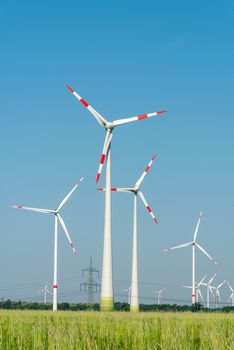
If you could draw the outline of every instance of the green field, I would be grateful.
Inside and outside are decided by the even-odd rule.
[[[234,349],[234,314],[176,313],[146,313],[132,314],[128,313],[72,312],[61,312],[53,313],[49,311],[0,311],[0,350],[15,350],[20,349],[24,350],[33,349],[43,350],[52,349],[64,349],[68,350],[79,349],[129,349],[173,349],[177,350],[184,349],[203,349],[218,350]]]

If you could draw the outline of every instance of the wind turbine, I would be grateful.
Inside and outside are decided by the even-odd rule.
[[[193,305],[196,301],[195,290],[195,247],[196,247],[206,255],[211,261],[217,265],[218,263],[206,252],[204,248],[199,245],[196,241],[199,227],[202,215],[202,211],[201,210],[199,217],[194,234],[193,239],[193,241],[183,244],[173,247],[164,249],[164,251],[174,250],[175,249],[187,247],[192,246],[192,303]]]
[[[226,282],[226,280],[224,280],[224,281],[217,286],[218,287],[210,286],[210,288],[215,290],[215,305],[217,309],[218,304],[221,303],[221,298],[219,290]]]
[[[46,282],[44,289],[40,290],[39,292],[43,294],[44,294],[44,304],[48,303],[47,302],[47,293],[50,294],[51,294],[49,290],[48,289],[48,282]]]
[[[231,291],[231,294],[228,301],[229,302],[231,303],[231,306],[234,306],[234,291],[229,282],[227,282],[228,285]]]
[[[111,188],[111,191],[117,192],[121,192],[132,193],[134,196],[134,208],[133,231],[133,236],[132,259],[132,269],[131,292],[131,296],[130,311],[139,311],[138,287],[138,254],[137,249],[138,245],[137,214],[137,197],[138,193],[143,203],[152,217],[155,223],[158,223],[156,219],[141,190],[140,189],[141,184],[150,168],[156,156],[155,154],[142,174],[133,187],[129,188]],[[97,189],[104,191],[107,189],[102,188]]]
[[[211,283],[216,276],[216,272],[209,281],[210,282],[206,283],[202,282],[201,285],[206,286],[207,290],[207,308],[209,308],[210,293],[210,291],[213,296],[214,296],[211,286]]]
[[[162,288],[162,289],[158,291],[156,290],[151,291],[157,295],[157,304],[160,305],[161,303],[161,299],[162,293],[165,288]]]
[[[199,295],[201,299],[204,303],[204,299],[200,289],[200,286],[204,285],[203,284],[203,282],[207,276],[206,274],[199,283],[197,281],[195,284],[195,290],[196,298],[196,302],[199,302]],[[186,288],[190,288],[191,290],[192,286],[183,285],[182,287]]]
[[[103,254],[102,276],[101,289],[101,295],[100,306],[102,311],[109,311],[113,310],[113,288],[112,255],[112,231],[111,224],[112,220],[111,209],[111,141],[114,128],[131,122],[141,120],[162,114],[167,111],[162,111],[139,115],[134,117],[116,120],[112,122],[108,121],[100,114],[74,90],[68,85],[66,85],[70,91],[90,112],[96,119],[101,126],[106,130],[106,134],[102,154],[100,160],[98,172],[96,178],[97,184],[99,180],[106,159],[106,183],[105,204],[104,227]]]
[[[131,285],[129,288],[121,289],[121,292],[126,293],[128,293],[128,304],[130,305],[131,291]]]
[[[58,261],[58,224],[59,222],[70,244],[75,255],[76,255],[76,252],[67,229],[65,223],[60,214],[60,211],[64,206],[72,194],[80,184],[83,180],[83,176],[78,182],[61,202],[57,208],[58,209],[47,209],[35,208],[27,207],[19,205],[13,205],[12,208],[21,209],[32,211],[44,214],[54,214],[55,219],[54,238],[54,272],[53,293],[53,311],[57,311],[57,293],[58,285],[57,281]]]

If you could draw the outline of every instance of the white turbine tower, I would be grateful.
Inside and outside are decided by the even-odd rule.
[[[229,298],[228,302],[231,303],[231,306],[234,306],[234,291],[229,282],[227,282],[228,285],[231,291],[231,294]]]
[[[199,295],[201,299],[204,303],[204,299],[200,289],[200,286],[204,285],[203,282],[207,276],[208,275],[205,275],[200,282],[196,282],[195,284],[195,288],[196,302],[199,302]],[[186,288],[190,288],[191,290],[192,286],[183,285],[182,287]]]
[[[206,252],[204,248],[199,245],[196,241],[199,227],[201,219],[202,213],[201,211],[199,217],[197,224],[194,234],[193,239],[193,241],[170,248],[164,249],[164,251],[174,250],[175,249],[187,247],[192,246],[192,303],[193,305],[196,301],[195,288],[195,247],[196,247],[201,251],[213,262],[217,265],[217,262]]]
[[[207,308],[210,308],[209,302],[210,298],[210,291],[213,296],[214,296],[211,286],[211,283],[216,276],[216,272],[209,281],[210,282],[206,283],[202,282],[202,285],[205,286],[206,286],[207,290]]]
[[[54,214],[55,219],[54,240],[54,271],[53,292],[53,311],[57,311],[57,294],[58,284],[57,280],[58,268],[58,223],[60,223],[67,238],[72,248],[75,255],[76,255],[76,252],[65,224],[59,212],[64,206],[72,194],[83,180],[83,176],[68,194],[63,200],[62,200],[57,209],[48,209],[34,208],[17,205],[13,205],[12,207],[18,209],[22,209],[36,212],[44,214]]]
[[[165,288],[162,288],[162,289],[158,291],[156,290],[151,291],[155,294],[156,294],[157,298],[157,305],[160,305],[161,303],[161,301],[162,293]]]
[[[40,293],[44,294],[44,304],[48,303],[47,302],[47,293],[50,294],[51,294],[49,290],[48,289],[48,282],[46,282],[45,286],[41,291],[40,289]]]
[[[143,180],[150,168],[156,156],[154,155],[142,174],[133,187],[129,188],[111,188],[111,191],[118,192],[132,193],[134,196],[134,207],[133,230],[133,235],[132,258],[132,268],[131,291],[131,296],[130,311],[139,311],[138,285],[138,240],[137,217],[137,195],[139,195],[143,203],[152,217],[155,223],[157,223],[156,219],[141,190],[140,189],[141,184]],[[103,188],[98,188],[98,190],[106,190]]]
[[[106,131],[106,135],[97,175],[96,180],[97,184],[99,181],[105,160],[106,158],[106,181],[105,206],[104,229],[103,252],[102,279],[101,286],[101,297],[100,304],[101,310],[105,311],[109,311],[113,310],[113,283],[112,260],[112,229],[111,225],[112,221],[111,208],[111,141],[113,133],[114,128],[134,121],[137,121],[159,115],[167,111],[154,112],[149,114],[144,114],[130,118],[120,119],[110,122],[108,121],[102,116],[87,102],[80,96],[68,85],[66,86],[70,91],[91,113],[95,117],[98,122]]]

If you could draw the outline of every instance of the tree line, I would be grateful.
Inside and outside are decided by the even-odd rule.
[[[140,311],[147,312],[154,312],[158,311],[165,312],[184,312],[188,311],[192,312],[196,312],[200,311],[205,312],[234,312],[234,307],[230,306],[225,306],[220,308],[216,308],[208,309],[198,302],[193,305],[188,305],[166,304],[160,304],[162,305],[154,304],[140,304],[139,307]],[[0,309],[25,310],[52,310],[52,304],[50,303],[45,304],[40,302],[20,301],[2,300],[0,303]],[[58,310],[75,311],[84,311],[88,310],[99,311],[100,309],[99,304],[95,304],[91,305],[86,303],[73,303],[63,302],[58,304]],[[126,312],[130,310],[128,303],[124,302],[114,302],[114,310]]]

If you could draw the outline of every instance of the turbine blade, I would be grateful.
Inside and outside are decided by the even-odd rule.
[[[127,188],[111,188],[111,191],[114,192],[126,192],[130,193],[134,190],[133,189]],[[104,191],[107,189],[100,187],[96,189],[100,191]]]
[[[155,223],[158,224],[158,222],[152,211],[150,207],[146,201],[146,200],[142,192],[140,191],[138,192],[143,203],[147,209],[149,213],[152,217]]]
[[[186,288],[190,288],[191,290],[192,286],[190,286],[182,285],[182,287]]]
[[[163,251],[167,251],[181,248],[187,247],[192,245],[193,243],[194,242],[190,242],[176,246],[164,249]]]
[[[211,286],[207,287],[209,288],[209,290],[214,298],[215,298],[215,296],[213,292],[213,288],[214,290],[215,288]]]
[[[156,157],[156,154],[154,154],[154,155],[149,163],[145,169],[141,176],[138,180],[135,185],[135,187],[139,188],[144,178],[148,172],[152,164]]]
[[[208,284],[207,283],[203,283],[203,281],[200,285],[200,286],[204,286],[208,287]]]
[[[220,287],[226,283],[226,280],[225,280],[217,286],[217,290],[220,288],[222,288]]]
[[[161,111],[155,112],[147,114],[143,114],[138,116],[127,118],[116,120],[112,122],[113,127],[114,127],[125,124],[135,121],[141,120],[147,118],[149,118],[155,116],[160,115],[168,111],[164,110],[163,110]]]
[[[55,210],[46,209],[38,208],[27,207],[19,205],[13,205],[10,207],[18,209],[22,209],[36,212],[45,213],[43,214],[55,213]]]
[[[227,283],[229,287],[232,292],[233,294],[234,292],[234,291],[229,282],[227,280]]]
[[[195,247],[196,245],[198,249],[199,248],[214,264],[218,265],[218,264],[214,259],[214,258],[209,255],[205,250],[204,248],[199,245],[200,244],[195,243]]]
[[[84,178],[83,176],[76,184],[72,189],[61,202],[58,207],[57,210],[58,213],[66,203],[72,194],[78,187],[83,180]]]
[[[95,109],[80,96],[67,84],[66,85],[67,87],[72,94],[87,108],[96,119],[100,125],[104,126],[108,123],[107,122]]]
[[[202,215],[202,211],[201,210],[199,217],[196,227],[194,234],[194,239],[193,239],[195,243],[197,236],[199,227]]]
[[[207,276],[206,274],[198,284],[197,286],[199,289],[200,286],[200,284],[201,286],[203,282]]]
[[[201,292],[199,288],[198,289],[198,293],[204,303],[204,299]]]
[[[218,301],[221,302],[221,300],[220,293],[218,289],[216,289],[217,297]]]
[[[210,284],[216,276],[217,274],[216,272],[212,277],[208,283],[209,286]]]
[[[75,255],[77,255],[77,254],[71,239],[65,224],[64,221],[60,215],[61,214],[57,214],[58,219],[62,227],[69,242],[69,244],[70,244]]]
[[[96,182],[97,184],[100,178],[103,167],[105,160],[109,145],[111,141],[112,137],[112,132],[108,129],[106,133],[105,141],[104,142],[103,151],[101,156],[100,161],[98,172],[96,179]]]

